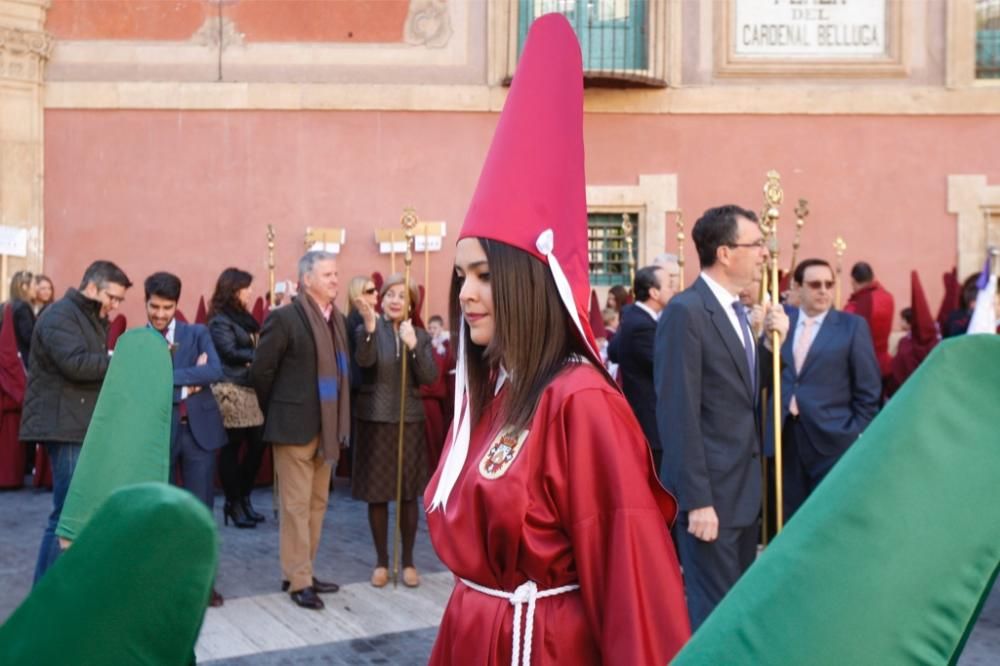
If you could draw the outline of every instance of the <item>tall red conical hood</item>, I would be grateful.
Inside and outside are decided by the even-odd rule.
[[[953,311],[959,309],[960,305],[959,295],[961,291],[961,285],[957,278],[957,268],[953,267],[951,271],[943,274],[944,294],[941,301],[937,317],[937,321],[941,330],[943,331],[948,317]]]
[[[935,327],[935,321],[931,313],[918,273],[914,269],[911,273],[911,299],[912,321],[912,332],[914,340],[920,345],[936,344],[937,338],[937,331]]]
[[[481,238],[502,242],[525,251],[548,266],[562,302],[594,365],[604,371],[588,317],[590,296],[583,138],[583,83],[581,51],[575,34],[564,16],[551,13],[536,20],[530,28],[527,40],[471,203],[458,238]],[[459,336],[451,445],[441,466],[438,485],[428,510],[444,507],[469,455],[470,418],[463,410],[468,387],[463,335]]]
[[[890,376],[885,387],[887,395],[893,395],[916,370],[938,342],[937,331],[917,271],[911,271],[911,303],[912,317],[911,334],[900,340],[896,354],[892,359]]]
[[[204,295],[202,295],[199,300],[196,313],[195,320],[195,324],[203,324],[207,323],[207,310]]]
[[[251,313],[253,317],[259,325],[262,325],[266,315],[265,309],[265,305],[263,297],[258,297],[253,306]]]
[[[596,338],[608,338],[608,333],[604,323],[602,310],[600,306],[596,291],[592,289],[591,294],[589,310],[589,322],[593,333]]]
[[[583,81],[581,51],[576,35],[564,16],[550,13],[536,20],[532,25],[473,198],[458,238],[477,237],[499,241],[526,251],[549,265],[559,287],[559,272],[565,275],[573,304],[572,313],[588,346],[597,354],[588,315],[590,293],[583,132]]]

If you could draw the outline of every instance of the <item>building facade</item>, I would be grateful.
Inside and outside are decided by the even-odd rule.
[[[684,235],[704,208],[731,201],[759,211],[767,171],[779,171],[785,194],[779,231],[783,267],[791,261],[797,200],[809,200],[798,256],[834,258],[833,241],[845,240],[844,275],[856,260],[868,260],[902,307],[909,301],[909,270],[919,270],[934,309],[942,293],[941,274],[957,265],[961,277],[981,268],[987,245],[1000,243],[1000,1],[982,0],[0,0],[0,229],[26,230],[26,257],[10,256],[8,271],[23,265],[52,274],[59,290],[77,280],[88,262],[99,257],[118,261],[134,279],[156,270],[172,270],[186,281],[181,306],[190,313],[223,268],[235,264],[256,274],[258,294],[267,290],[267,225],[274,228],[278,280],[290,278],[306,242],[337,240],[341,277],[402,268],[384,231],[397,228],[403,209],[411,206],[423,221],[441,222],[413,262],[416,276],[429,285],[428,312],[445,312],[455,232],[460,228],[530,21],[547,10],[565,12],[580,36],[586,69],[585,120],[593,282],[603,288],[628,280],[628,248],[619,221],[625,214],[634,225],[631,248],[639,267],[661,252],[678,252],[678,211],[683,211]],[[697,254],[685,240],[686,281],[697,274]],[[124,306],[130,319],[142,317],[138,294]]]

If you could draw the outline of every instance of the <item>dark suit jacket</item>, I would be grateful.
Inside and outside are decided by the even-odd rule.
[[[623,309],[620,326],[609,345],[608,352],[611,361],[618,364],[622,377],[623,391],[652,449],[659,450],[661,446],[657,428],[656,405],[656,394],[653,380],[654,374],[654,347],[657,323],[644,309],[633,305]]]
[[[206,451],[213,451],[225,446],[227,439],[221,414],[210,388],[211,383],[223,381],[223,369],[208,330],[204,325],[175,321],[173,363],[174,371],[174,386],[171,443],[172,449],[176,444],[180,422],[181,388],[188,386],[201,386],[202,390],[187,397],[185,401],[189,425],[195,442]],[[196,365],[198,357],[203,353],[207,354],[207,364],[200,366]]]
[[[743,345],[721,305],[702,278],[698,278],[691,287],[674,297],[662,313],[656,331],[654,374],[657,397],[658,429],[663,450],[663,459],[660,477],[677,498],[682,512],[709,506],[714,506],[722,528],[747,527],[756,521],[761,503],[761,474],[756,396]]]
[[[355,412],[358,419],[374,422],[399,423],[402,361],[396,356],[397,350],[396,337],[392,324],[383,317],[376,319],[376,331],[369,336],[365,330],[363,322],[354,332],[357,363],[362,375]],[[419,386],[433,383],[437,377],[437,366],[430,337],[423,328],[415,328],[417,344],[413,351],[406,350],[408,357],[408,390],[404,419],[406,423],[423,422],[426,418]]]
[[[800,372],[796,373],[794,365],[794,334],[801,314],[797,310],[790,315],[789,332],[781,350],[783,364],[782,379],[782,416],[787,418],[790,399],[794,392],[799,409],[801,423],[811,447],[822,456],[841,456],[877,414],[881,395],[881,372],[874,350],[867,322],[860,316],[834,310],[828,312],[810,347]],[[768,409],[767,455],[773,455],[772,409]]]
[[[250,370],[250,378],[265,416],[264,441],[282,444],[308,444],[320,431],[321,423],[315,343],[305,310],[304,296],[300,296],[290,304],[271,311],[264,323],[256,352]],[[344,316],[335,308],[332,317]]]

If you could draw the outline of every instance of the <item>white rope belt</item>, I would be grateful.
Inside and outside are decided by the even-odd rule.
[[[500,590],[496,590],[476,584],[463,578],[459,579],[470,588],[485,595],[507,599],[514,608],[513,631],[512,666],[520,666],[523,648],[523,666],[530,666],[533,632],[533,623],[536,600],[559,595],[580,589],[579,584],[572,584],[546,590],[539,591],[535,582],[530,580],[517,587],[513,593]],[[525,636],[522,646],[521,637],[521,624],[522,610],[525,604],[527,605]]]

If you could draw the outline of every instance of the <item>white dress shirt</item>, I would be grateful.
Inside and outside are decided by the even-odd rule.
[[[734,295],[721,285],[705,273],[701,271],[700,276],[708,286],[726,314],[741,344],[744,345],[743,331],[733,305],[734,302],[739,301],[738,294]],[[754,358],[756,358],[756,350],[753,337],[753,332],[751,328],[750,332],[751,342],[750,346]]]

